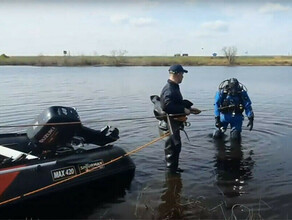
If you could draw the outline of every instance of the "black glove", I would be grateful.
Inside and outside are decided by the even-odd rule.
[[[220,129],[222,127],[221,124],[220,120],[220,116],[216,116],[218,117],[215,117],[215,126]]]
[[[252,116],[248,118],[249,122],[248,121],[247,127],[251,127],[249,128],[250,132],[253,128],[253,126],[254,116]]]
[[[190,107],[194,104],[190,101],[188,100],[183,100],[183,104],[185,108],[192,108]]]

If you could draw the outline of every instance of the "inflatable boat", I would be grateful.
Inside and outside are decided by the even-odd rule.
[[[119,139],[119,129],[106,126],[100,130],[96,130],[83,126],[76,109],[70,107],[56,106],[52,106],[44,111],[37,117],[32,125],[27,129],[26,133],[18,133],[0,134],[0,207],[15,202],[28,198],[73,187],[95,181],[100,183],[106,178],[117,176],[124,178],[133,178],[135,169],[135,165],[131,159],[123,149],[110,144]]]

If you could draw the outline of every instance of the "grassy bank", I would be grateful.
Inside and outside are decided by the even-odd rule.
[[[0,56],[0,65],[19,65],[42,66],[167,66],[171,65],[175,63],[179,63],[186,66],[228,66],[229,64],[226,58],[218,56],[218,57],[189,56],[182,56],[178,57],[170,56],[100,56],[13,56],[9,57],[5,56]],[[292,56],[240,56],[236,58],[234,65],[243,66],[292,66]]]

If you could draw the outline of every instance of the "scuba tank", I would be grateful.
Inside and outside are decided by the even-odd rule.
[[[241,83],[235,78],[230,78],[232,79],[227,79],[223,81],[219,84],[218,90],[223,92],[225,94],[231,93],[231,91],[233,88],[237,90],[237,92],[248,91],[246,86]]]
[[[223,100],[219,107],[220,112],[225,113],[231,112],[233,116],[237,113],[241,113],[244,111],[244,107],[242,103],[242,93],[243,91],[247,92],[247,90],[246,86],[241,83],[235,78],[231,78],[226,80],[225,80],[220,83],[218,89],[221,95]],[[238,103],[234,103],[234,98],[231,97],[237,97],[241,100],[239,100],[239,105]]]

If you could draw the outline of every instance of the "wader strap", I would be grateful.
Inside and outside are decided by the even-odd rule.
[[[169,128],[170,134],[173,135],[173,131],[172,126],[170,119],[169,114],[166,114],[168,126]]]

